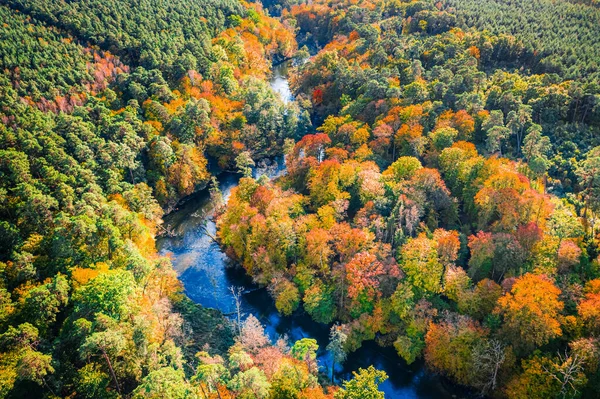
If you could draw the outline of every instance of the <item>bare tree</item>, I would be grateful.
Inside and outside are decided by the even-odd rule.
[[[210,238],[214,243],[219,244],[218,238],[212,233],[210,228],[208,227],[210,226],[214,227],[214,223],[208,216],[204,218],[204,219],[198,226],[198,227],[202,232],[204,234]]]
[[[499,373],[506,360],[506,347],[501,341],[494,339],[490,339],[475,348],[473,354],[474,369],[479,371],[478,385],[482,395],[494,390],[497,386]]]
[[[237,319],[236,324],[238,332],[238,336],[240,336],[242,331],[241,332],[242,327],[241,318],[242,314],[241,313],[241,300],[243,291],[243,287],[234,286],[230,286],[229,289],[234,299],[236,308],[236,313]]]
[[[575,397],[579,392],[578,388],[585,381],[583,372],[584,366],[584,360],[577,354],[569,355],[565,349],[564,355],[558,352],[558,361],[552,361],[549,367],[545,365],[541,367],[550,376],[561,384],[561,393],[563,398],[570,397]]]
[[[263,326],[260,322],[254,315],[250,314],[244,322],[242,326],[238,341],[246,351],[252,354],[256,354],[259,349],[270,345],[270,340],[265,331]]]
[[[334,380],[335,364],[342,364],[346,360],[347,354],[344,347],[347,340],[347,336],[343,330],[340,326],[336,324],[331,327],[329,337],[329,343],[326,348],[332,354],[331,377],[331,381],[333,384]]]

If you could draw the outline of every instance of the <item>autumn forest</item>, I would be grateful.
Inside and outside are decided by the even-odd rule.
[[[381,399],[446,397],[528,399],[600,398],[600,4],[593,0],[0,0],[0,398],[335,399]],[[167,239],[198,249],[200,237],[211,244],[203,268],[221,273],[232,309],[196,300],[179,253],[158,242]],[[177,217],[184,222],[198,219],[192,243],[169,221]],[[354,355],[367,347],[388,359],[357,362]],[[285,65],[284,80],[289,99],[273,83],[274,70]],[[300,335],[282,329],[283,321],[305,320]],[[190,283],[197,288],[216,286],[211,273]],[[205,208],[182,214],[200,198],[207,198]],[[419,389],[418,378],[437,382],[432,390]],[[260,172],[264,165],[276,165],[278,173]],[[265,294],[251,307],[248,296]],[[190,271],[201,266],[188,260]]]

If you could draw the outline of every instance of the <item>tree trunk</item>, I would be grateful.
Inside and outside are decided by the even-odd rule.
[[[200,386],[202,393],[203,394],[205,399],[209,399],[209,398],[202,384],[202,382],[200,382],[199,386]]]
[[[331,382],[333,385],[334,381],[334,376],[335,364],[335,360],[332,360],[331,373]]]
[[[118,393],[121,394],[120,387],[115,373],[109,358],[107,354],[104,350],[102,350],[102,354],[105,359],[107,363],[112,376],[116,386],[117,390]]]
[[[57,396],[56,395],[49,385],[47,383],[45,379],[46,378],[41,377],[41,379],[43,382],[44,386],[46,386],[46,388],[50,391],[53,396]]]
[[[589,110],[589,104],[590,103],[586,104],[585,111],[584,109],[583,115],[581,119],[581,121],[582,125],[585,121],[585,119]]]

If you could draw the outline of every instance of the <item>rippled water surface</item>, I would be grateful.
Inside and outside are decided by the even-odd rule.
[[[211,237],[216,234],[215,224],[211,217],[213,209],[208,190],[204,190],[187,199],[173,212],[165,217],[165,226],[172,233],[158,239],[157,244],[161,254],[170,254],[175,268],[188,296],[201,306],[217,308],[227,314],[232,314],[235,308],[234,301],[229,289],[230,285],[244,287],[242,308],[245,315],[252,313],[261,321],[269,335],[274,339],[285,334],[291,342],[307,336],[316,339],[320,347],[318,358],[321,368],[329,373],[332,360],[325,350],[328,340],[329,326],[316,323],[304,314],[298,312],[291,317],[284,317],[278,314],[266,290],[255,287],[239,268],[231,266],[227,257]],[[409,366],[397,356],[393,348],[381,348],[372,342],[367,342],[357,351],[349,355],[343,367],[336,367],[336,380],[351,378],[351,371],[371,365],[386,371],[390,378],[380,386],[388,399],[411,398],[428,399],[458,397],[462,396],[458,390],[444,380],[425,370],[421,362]],[[286,64],[275,67],[271,85],[287,101],[291,101],[292,97],[286,77],[287,68]],[[237,174],[223,173],[219,177],[220,188],[226,200],[239,178]],[[282,173],[282,160],[278,160],[270,169],[255,172],[273,176]]]

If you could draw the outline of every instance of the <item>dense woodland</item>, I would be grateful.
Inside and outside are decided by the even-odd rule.
[[[0,397],[153,398],[276,397],[275,392],[303,392],[313,398],[325,397],[317,381],[312,340],[272,345],[254,317],[235,327],[220,313],[196,306],[184,296],[169,259],[157,255],[153,238],[162,231],[161,216],[180,199],[207,185],[215,171],[249,161],[262,157],[280,153],[285,140],[303,135],[311,121],[292,104],[286,106],[271,90],[266,80],[273,60],[292,56],[297,46],[292,31],[264,13],[259,5],[237,2],[146,2],[146,8],[132,2],[28,2],[0,5],[0,203]]]
[[[600,17],[600,9],[581,6],[580,2],[539,0],[529,1],[513,1],[509,2],[495,1],[450,0],[443,2],[443,8],[457,15],[457,24],[462,27],[473,27],[479,30],[487,30],[494,34],[507,34],[515,37],[522,42],[528,59],[522,66],[536,73],[556,73],[566,78],[598,83],[600,76],[600,51],[598,47],[597,22]]]
[[[239,170],[244,176],[218,217],[218,240],[258,284],[268,289],[282,315],[306,312],[317,322],[331,325],[329,350],[338,364],[368,339],[394,349],[408,364],[423,358],[428,368],[477,394],[511,398],[594,398],[600,390],[600,267],[597,218],[600,211],[600,14],[596,1],[468,1],[292,0],[257,3],[234,0],[142,0],[0,0],[0,397],[68,398],[339,399],[384,398],[377,386],[388,377],[371,366],[336,388],[316,362],[317,343],[312,339],[270,341],[256,317],[238,321],[192,303],[185,295],[168,258],[156,254],[155,236],[167,233],[160,218],[182,199],[207,186],[218,193],[215,177],[221,170]],[[268,85],[272,62],[295,58],[291,81],[297,102],[284,103]],[[254,161],[286,153],[287,174],[275,181],[250,178]]]
[[[545,2],[445,1],[318,1],[294,3],[282,11],[284,21],[297,28],[301,43],[319,51],[292,73],[292,85],[301,107],[312,114],[318,132],[304,136],[286,155],[288,174],[277,181],[243,179],[219,220],[219,238],[256,282],[267,287],[282,314],[305,311],[317,322],[334,323],[332,331],[342,336],[344,351],[355,351],[367,339],[392,348],[409,364],[423,357],[429,368],[484,395],[513,398],[596,397],[600,391],[599,304],[598,213],[600,209],[600,89],[597,72],[600,35],[597,9],[579,3]]]

